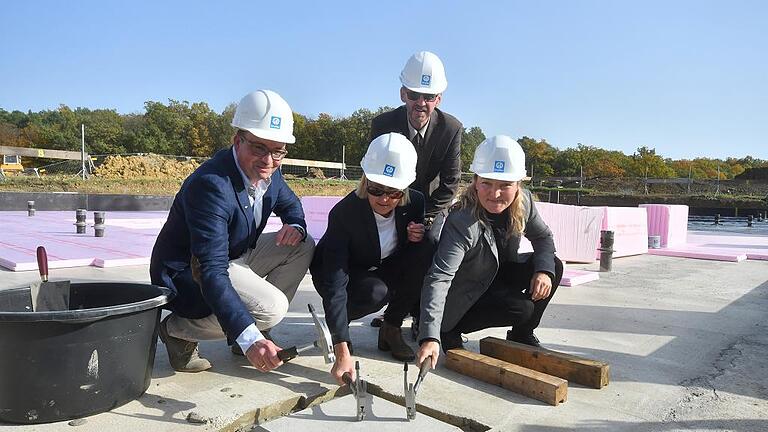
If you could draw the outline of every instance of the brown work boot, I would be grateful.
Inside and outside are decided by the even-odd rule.
[[[401,328],[392,325],[384,321],[379,329],[378,348],[384,351],[391,351],[393,358],[400,361],[412,361],[415,359],[415,355],[412,349],[405,342],[402,335]]]
[[[199,357],[198,343],[177,338],[169,335],[167,331],[167,322],[170,317],[170,315],[160,323],[159,332],[160,338],[165,345],[168,353],[170,364],[175,371],[184,372],[200,372],[211,368],[212,366],[208,360]]]

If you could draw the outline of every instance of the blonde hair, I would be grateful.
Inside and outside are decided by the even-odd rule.
[[[355,192],[356,196],[362,199],[368,199],[368,194],[367,190],[368,182],[367,177],[363,174],[356,188]],[[399,199],[398,206],[404,206],[408,204],[410,200],[409,191],[408,187],[404,191],[403,197]]]
[[[524,232],[526,225],[525,209],[526,195],[521,181],[517,181],[518,191],[513,201],[507,209],[509,213],[509,220],[507,228],[507,237],[511,237],[514,235],[519,235]],[[472,182],[463,192],[460,196],[456,207],[470,209],[475,217],[482,222],[490,226],[485,210],[482,206],[477,195],[476,184],[479,177],[475,175]]]

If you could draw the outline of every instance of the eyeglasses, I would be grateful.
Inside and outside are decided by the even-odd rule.
[[[379,187],[375,186],[368,185],[366,189],[368,194],[375,197],[379,197],[386,194],[390,199],[399,199],[404,196],[404,192],[400,190],[390,189],[383,189]]]
[[[406,91],[407,97],[408,99],[412,101],[417,101],[421,97],[423,98],[425,102],[431,102],[435,101],[438,95],[434,94],[428,94],[416,92],[409,90]]]
[[[262,144],[248,139],[244,135],[240,135],[240,137],[247,145],[252,154],[260,158],[266,156],[268,153],[274,161],[278,161],[284,158],[288,154],[288,150],[282,149],[272,151]]]

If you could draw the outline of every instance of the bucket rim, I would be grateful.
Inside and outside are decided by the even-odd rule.
[[[152,284],[142,283],[107,282],[85,282],[83,283],[73,283],[72,285],[84,286],[91,285],[119,284],[123,286],[148,286],[158,289],[161,293],[157,296],[136,302],[95,308],[67,310],[63,311],[21,312],[0,311],[0,322],[57,322],[74,324],[95,321],[110,317],[145,311],[157,308],[170,302],[174,296],[173,292],[168,288]],[[9,292],[29,290],[29,286],[9,289],[4,291]]]

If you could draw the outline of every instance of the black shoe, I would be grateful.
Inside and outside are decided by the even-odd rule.
[[[441,347],[444,353],[451,349],[464,349],[463,340],[461,333],[457,331],[448,331],[450,332],[440,334],[440,341]]]
[[[245,355],[238,343],[233,343],[235,344],[231,345],[231,352],[235,355],[241,356],[245,356]]]
[[[533,333],[533,332],[521,334],[515,334],[512,329],[507,332],[506,340],[524,344],[535,347],[541,347],[540,341]]]
[[[380,328],[384,322],[383,315],[379,315],[379,316],[374,317],[371,321],[370,325],[375,328]]]

